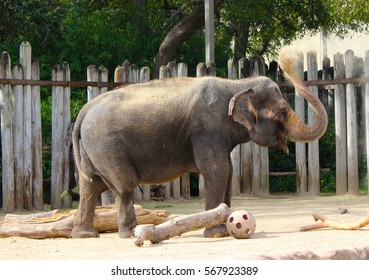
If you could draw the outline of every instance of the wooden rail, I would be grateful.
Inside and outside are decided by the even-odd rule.
[[[19,85],[42,86],[52,86],[73,87],[77,87],[81,88],[90,86],[93,87],[107,87],[112,88],[126,86],[135,83],[119,82],[104,82],[82,81],[63,81],[41,80],[34,80],[12,79],[0,79],[0,84],[9,85]],[[343,84],[351,84],[349,83],[357,84],[361,84],[369,82],[369,77],[360,77],[356,78],[343,78],[327,80],[315,80],[305,81],[305,86],[314,86],[323,87],[332,85]],[[292,87],[293,85],[288,80],[283,82],[278,82],[279,87]]]

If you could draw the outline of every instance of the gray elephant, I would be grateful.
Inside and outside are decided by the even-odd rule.
[[[76,164],[79,171],[80,203],[76,214],[72,234],[73,238],[95,237],[99,236],[93,226],[94,208],[100,194],[108,188],[114,193],[117,205],[119,237],[132,237],[132,231],[137,224],[133,205],[134,189],[138,183],[157,183],[171,180],[187,172],[196,172],[203,175],[205,183],[204,188],[205,206],[206,210],[214,208],[223,202],[230,206],[231,196],[232,167],[230,153],[236,145],[250,141],[266,147],[276,146],[287,152],[287,140],[307,142],[315,140],[323,135],[327,126],[327,117],[325,109],[319,100],[310,93],[293,69],[293,60],[284,55],[280,57],[280,65],[290,77],[294,85],[312,106],[316,116],[315,123],[310,126],[304,124],[283,98],[277,84],[265,77],[258,77],[240,80],[230,80],[213,77],[195,78],[176,78],[152,81],[147,83],[131,85],[108,92],[97,97],[84,106],[77,117],[73,134],[73,141]],[[220,237],[228,235],[224,225],[204,229],[204,237]]]

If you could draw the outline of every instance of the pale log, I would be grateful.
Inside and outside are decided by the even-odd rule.
[[[369,214],[365,217],[359,220],[352,222],[342,223],[344,222],[339,222],[327,219],[326,217],[320,214],[314,214],[312,215],[315,221],[321,221],[321,223],[314,224],[301,227],[299,231],[305,231],[323,228],[330,228],[340,230],[357,230],[369,224]]]
[[[37,218],[45,217],[49,217],[54,215],[61,212],[60,211],[59,209],[55,209],[47,212],[44,212],[29,214],[24,215],[20,214],[6,214],[6,216],[4,218],[3,222],[9,223],[11,222],[15,222],[30,221]]]
[[[206,211],[190,215],[182,216],[178,217],[156,226],[152,224],[148,225],[140,225],[135,228],[135,245],[141,247],[144,243],[145,240],[149,240],[152,243],[158,243],[165,240],[175,236],[179,236],[185,232],[194,231],[202,228],[216,226],[225,223],[228,217],[232,211],[226,204],[222,203],[216,208]]]
[[[65,238],[70,238],[73,227],[74,213],[75,215],[76,210],[71,210],[64,212],[60,212],[55,210],[50,212],[27,215],[10,215],[5,217],[4,222],[0,223],[0,237],[13,237],[11,236],[25,237],[37,239],[54,238],[64,237]],[[110,205],[106,206],[100,206],[96,207],[94,219],[93,223],[95,228],[99,232],[109,232],[118,230],[117,221],[117,213],[115,205]],[[135,205],[135,211],[138,224],[159,224],[168,220],[169,212],[162,210],[151,210],[143,209],[140,205]]]

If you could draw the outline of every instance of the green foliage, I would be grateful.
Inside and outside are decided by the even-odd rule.
[[[295,193],[296,191],[296,179],[294,175],[289,175],[287,176],[282,176],[270,177],[270,193],[273,194]]]
[[[320,169],[329,170],[320,173],[320,184],[321,192],[326,193],[330,193],[335,192],[336,188],[336,147],[334,122],[334,118],[329,118],[329,122],[328,127],[326,132],[319,141],[319,151]]]
[[[334,193],[336,190],[336,180],[335,171],[330,171],[328,172],[321,172],[320,175],[320,191],[323,193]]]

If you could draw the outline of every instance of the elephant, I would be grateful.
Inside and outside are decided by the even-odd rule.
[[[281,50],[279,61],[281,67],[290,78],[295,87],[311,105],[316,115],[314,123],[307,126],[285,101],[277,84],[270,79],[262,76],[236,80],[232,80],[215,77],[189,78],[189,77],[164,79],[130,85],[112,90],[100,95],[89,102],[79,112],[73,133],[73,143],[76,165],[79,171],[80,202],[74,220],[72,238],[100,237],[93,226],[94,209],[99,196],[103,191],[110,189],[114,194],[117,207],[117,219],[119,237],[130,238],[137,223],[134,210],[134,190],[138,183],[158,183],[172,180],[187,172],[196,172],[204,176],[204,188],[205,210],[212,209],[225,202],[230,208],[231,200],[232,166],[230,153],[236,145],[250,141],[265,147],[277,147],[288,153],[287,141],[311,142],[318,139],[325,133],[327,126],[327,115],[323,105],[309,90],[294,70],[294,58]],[[204,229],[204,237],[222,237],[228,235],[225,224]]]

